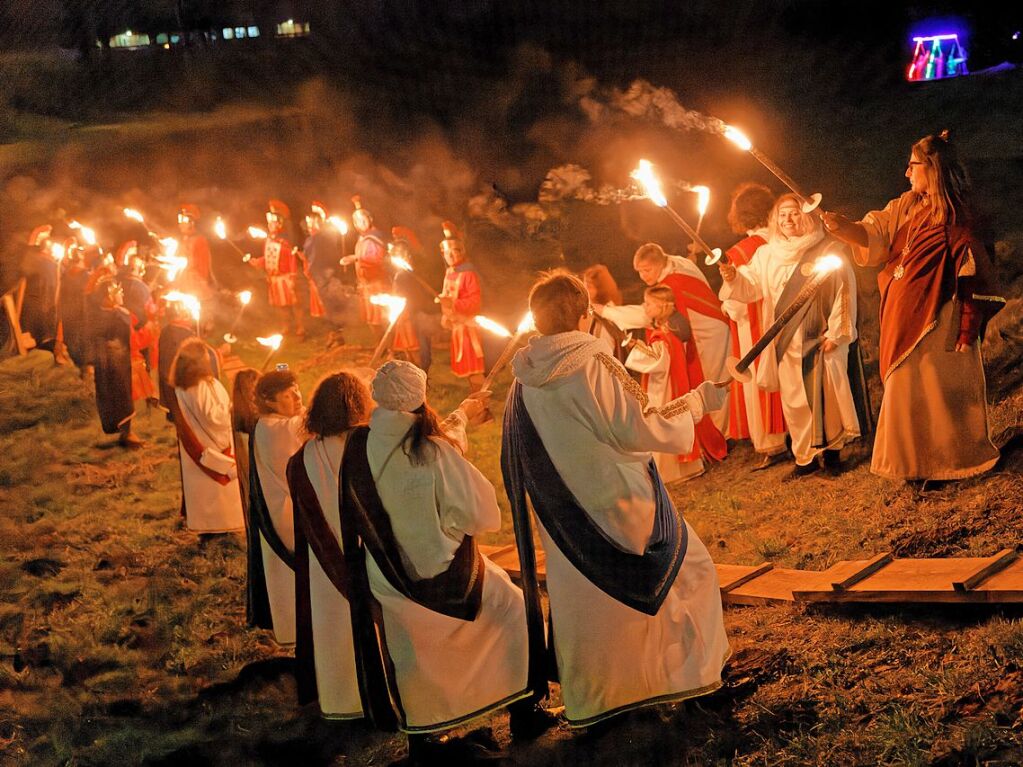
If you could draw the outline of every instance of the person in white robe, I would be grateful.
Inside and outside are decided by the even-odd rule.
[[[172,366],[172,384],[175,396],[171,406],[182,423],[174,423],[178,434],[182,484],[188,529],[199,533],[235,532],[245,527],[239,491],[236,463],[232,453],[233,441],[230,399],[225,387],[213,376],[207,344],[197,338],[187,340],[179,349]]]
[[[790,280],[797,278],[797,268],[809,270],[798,274],[805,277],[820,256],[841,255],[841,264],[836,272],[837,288],[828,307],[816,298],[811,300],[807,312],[796,319],[797,325],[786,348],[780,351],[776,346],[786,335],[784,330],[761,356],[756,371],[756,383],[765,390],[781,392],[782,406],[796,464],[792,476],[802,476],[818,470],[818,454],[831,466],[838,466],[839,451],[846,443],[860,437],[860,426],[848,372],[850,344],[857,339],[855,275],[845,255],[845,245],[825,237],[819,219],[802,212],[798,198],[790,193],[777,198],[770,217],[768,242],[757,249],[749,263],[739,267],[720,261],[719,266],[724,282],[719,294],[722,299],[750,303],[761,299],[764,328],[769,327],[780,312],[776,310]],[[804,375],[804,357],[809,353],[817,353],[817,341],[823,357],[824,444],[814,444],[815,414],[808,399]],[[822,339],[804,337],[804,327],[811,311],[819,310],[826,314]]]
[[[727,378],[726,362],[729,348],[729,330],[727,322],[703,312],[689,310],[686,314],[692,328],[692,342],[696,345],[705,380],[718,381]],[[648,286],[656,285],[672,274],[680,274],[698,281],[712,297],[710,285],[698,266],[684,256],[670,255],[653,242],[639,247],[633,259],[633,266],[641,280]],[[623,330],[650,327],[650,321],[643,311],[642,305],[606,306],[594,306],[598,314],[614,323]],[[724,432],[727,424],[728,406],[726,398],[725,404],[711,412],[711,417],[718,429]]]
[[[589,306],[585,290],[577,279],[564,273],[542,278],[530,294],[530,306],[540,334],[514,357],[512,366],[525,408],[559,476],[594,524],[621,550],[643,555],[654,533],[657,489],[650,471],[651,452],[682,453],[691,450],[695,433],[694,419],[701,419],[706,408],[719,408],[724,391],[710,382],[660,408],[651,406],[647,395],[598,340],[575,329]],[[724,628],[717,573],[708,552],[693,529],[682,520],[689,541],[681,566],[654,616],[630,607],[602,590],[572,563],[541,523],[538,533],[546,556],[546,576],[558,674],[568,722],[572,727],[585,727],[631,709],[703,695],[720,687],[722,669],[730,651]]]
[[[302,447],[307,436],[304,426],[305,411],[295,375],[287,370],[275,370],[261,376],[256,385],[255,396],[260,415],[252,435],[256,473],[274,532],[289,552],[294,552],[295,543],[293,506],[286,475],[288,459]],[[295,577],[293,568],[273,550],[264,533],[260,530],[260,547],[275,642],[288,646],[295,642]]]

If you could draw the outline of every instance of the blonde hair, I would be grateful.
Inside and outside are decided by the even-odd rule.
[[[656,284],[645,289],[644,294],[645,298],[660,302],[665,306],[670,306],[672,312],[665,312],[665,317],[660,319],[665,319],[673,313],[676,309],[674,292],[669,286],[662,284]]]

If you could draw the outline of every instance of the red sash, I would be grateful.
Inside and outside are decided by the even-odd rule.
[[[205,448],[193,431],[183,416],[177,396],[175,391],[175,396],[168,399],[168,404],[176,431],[179,442],[184,451],[197,467],[212,479],[222,485],[227,485],[232,479],[227,475],[221,474],[201,464],[201,457]],[[231,456],[231,447],[222,451],[226,455]]]
[[[731,385],[729,404],[729,436],[735,439],[746,439],[750,437],[745,399],[743,395],[743,384],[734,380]],[[784,433],[786,429],[782,408],[780,392],[768,392],[758,387],[757,391],[765,434],[775,434]],[[758,248],[766,242],[760,235],[752,235],[740,241],[727,251],[726,258],[736,267],[748,264]],[[747,304],[751,343],[755,343],[762,337],[761,316],[762,300]],[[732,354],[736,358],[742,357],[738,333],[738,326],[736,322],[729,320]],[[759,364],[759,360],[755,360],[753,366],[754,372]]]
[[[662,341],[668,345],[670,362],[669,370],[670,386],[670,399],[675,399],[689,392],[705,380],[693,342],[684,343],[672,333],[650,328],[647,332],[647,342],[651,345],[657,341]],[[727,454],[727,446],[724,437],[715,425],[708,413],[695,425],[696,437],[692,451],[687,455],[679,456],[679,462],[687,462],[695,460],[700,457],[701,452],[707,459],[717,461],[723,460]],[[644,375],[643,381],[644,390],[648,384],[648,375]]]

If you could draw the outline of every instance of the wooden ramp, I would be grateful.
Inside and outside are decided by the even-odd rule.
[[[771,563],[749,565],[716,564],[724,604],[752,605],[782,602],[941,603],[1023,603],[1023,561],[1013,549],[1006,549],[990,557],[945,559],[895,559],[889,554],[880,554],[870,559],[841,561],[824,571],[807,571],[774,567]],[[500,547],[482,546],[482,552],[516,579],[520,575],[517,551],[513,544]],[[539,580],[545,580],[545,556],[541,548],[536,548]]]

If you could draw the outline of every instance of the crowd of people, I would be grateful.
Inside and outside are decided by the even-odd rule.
[[[92,355],[102,427],[131,444],[131,406],[149,364],[159,372],[159,396],[178,435],[184,516],[190,530],[206,533],[247,531],[247,620],[296,652],[299,698],[333,719],[369,718],[379,728],[407,732],[412,763],[440,760],[446,749],[437,734],[506,707],[514,739],[536,738],[559,720],[541,705],[556,678],[570,727],[590,727],[637,707],[677,701],[716,690],[729,653],[715,569],[707,550],[672,501],[665,484],[690,479],[727,455],[730,441],[749,439],[763,469],[792,455],[792,478],[841,469],[843,447],[873,430],[857,333],[857,288],[852,263],[880,266],[880,373],[884,386],[871,469],[883,477],[913,481],[959,479],[985,472],[999,459],[989,435],[979,342],[985,323],[1000,306],[986,251],[972,232],[967,184],[952,143],[942,134],[914,144],[907,169],[911,190],[856,223],[835,213],[805,213],[800,198],[745,183],[732,196],[729,220],[739,240],[719,263],[722,286],[716,294],[698,265],[649,242],[635,252],[632,265],[645,287],[642,305],[626,305],[606,265],[542,275],[528,296],[536,334],[516,353],[502,428],[501,469],[512,512],[522,574],[518,585],[481,553],[477,540],[502,524],[495,488],[467,458],[467,430],[487,420],[490,391],[481,388],[486,363],[475,319],[481,305],[480,279],[453,224],[445,221],[441,249],[448,269],[438,294],[410,270],[419,245],[412,231],[396,226],[389,243],[358,199],[353,222],[360,235],[354,254],[337,259],[328,247],[307,241],[303,254],[278,236],[288,208],[271,200],[264,254],[248,262],[265,271],[270,301],[295,334],[303,331],[294,282],[301,260],[320,292],[329,294],[332,264],[355,264],[365,322],[381,330],[385,320],[369,296],[390,290],[408,299],[393,339],[393,358],[365,377],[340,370],[320,380],[306,409],[296,376],[288,369],[236,372],[230,397],[219,377],[217,356],[176,304],[169,302],[161,333],[141,334],[151,320],[128,248],[116,258],[123,271],[73,275],[80,262],[65,262],[65,285],[75,278],[94,309],[84,335],[59,301],[67,349],[79,365],[87,360],[69,339],[94,333]],[[435,325],[449,329],[452,372],[470,382],[470,395],[444,420],[426,401]],[[181,206],[192,280],[213,290],[213,278],[194,224],[197,208]],[[746,355],[776,323],[777,336],[750,365],[750,381],[732,379],[726,359]],[[546,560],[547,616],[540,599],[534,525]],[[819,270],[824,256],[838,256],[837,268],[823,277]],[[404,263],[389,284],[388,254]],[[462,744],[484,752],[494,743]]]

